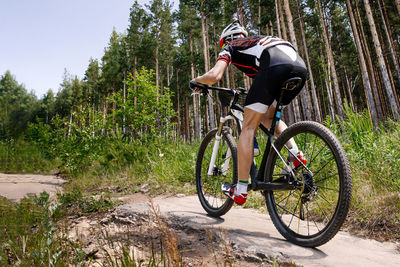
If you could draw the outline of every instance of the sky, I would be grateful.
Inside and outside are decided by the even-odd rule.
[[[39,99],[50,89],[57,93],[65,71],[82,79],[91,57],[100,60],[104,53],[104,49],[108,44],[114,27],[118,33],[125,32],[128,27],[130,8],[135,0],[14,0],[10,1],[0,0],[0,77],[8,70],[14,75],[18,83],[24,85],[28,92],[33,91]],[[138,0],[141,5],[147,4],[151,0]],[[176,2],[173,7],[177,8],[178,0],[169,2]]]

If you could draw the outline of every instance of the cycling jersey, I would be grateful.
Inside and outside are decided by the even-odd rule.
[[[217,60],[222,60],[228,63],[234,65],[243,72],[250,77],[254,78],[260,67],[260,59],[263,52],[267,49],[275,46],[280,45],[288,46],[294,49],[292,45],[288,42],[281,39],[277,37],[271,36],[252,36],[250,37],[237,39],[233,41],[228,43],[220,53]]]
[[[261,113],[265,113],[270,105],[274,105],[280,94],[281,86],[286,80],[294,77],[298,77],[302,78],[302,85],[297,89],[290,91],[285,91],[281,104],[286,105],[297,96],[303,87],[307,76],[307,70],[304,62],[290,43],[279,38],[271,36],[252,36],[252,37],[237,39],[227,44],[225,48],[221,51],[217,60],[221,60],[234,65],[254,80],[247,96],[245,106],[246,107]]]

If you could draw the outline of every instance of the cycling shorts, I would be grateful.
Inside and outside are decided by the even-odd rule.
[[[275,105],[280,96],[282,83],[291,78],[298,77],[302,78],[302,84],[297,89],[290,91],[285,91],[281,103],[283,105],[287,105],[297,96],[304,86],[307,76],[307,69],[303,60],[294,49],[286,45],[279,45],[265,50],[262,54],[260,60],[260,68],[256,75],[253,83],[248,93],[245,104],[244,106],[260,113],[266,113],[269,106],[271,105]]]

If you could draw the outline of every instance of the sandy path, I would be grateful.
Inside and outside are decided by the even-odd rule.
[[[284,240],[275,228],[268,214],[263,214],[253,209],[245,209],[238,207],[234,207],[225,215],[219,219],[210,217],[206,215],[199,202],[197,196],[189,196],[180,198],[175,197],[171,198],[159,198],[155,199],[155,203],[159,206],[162,213],[167,217],[180,218],[182,226],[186,225],[195,228],[222,228],[227,230],[229,239],[234,243],[234,247],[238,247],[252,254],[261,254],[293,260],[297,264],[308,266],[395,266],[400,266],[400,255],[396,248],[398,244],[387,242],[376,242],[378,241],[359,238],[342,231],[337,234],[332,240],[316,249],[305,248],[294,245]],[[148,204],[145,202],[136,202],[134,203],[128,203],[117,208],[123,213],[143,211],[148,210]]]
[[[49,175],[15,174],[4,174],[0,173],[0,196],[3,196],[13,201],[17,201],[30,194],[39,194],[44,191],[52,195],[61,190],[61,185],[66,182],[66,181],[57,177],[53,175]]]

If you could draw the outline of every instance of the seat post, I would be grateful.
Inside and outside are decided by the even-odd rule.
[[[271,124],[270,133],[273,137],[274,135],[276,125],[278,125],[280,121],[282,114],[282,112],[284,108],[281,104],[282,98],[283,100],[284,90],[281,90],[280,96],[278,101],[277,101],[275,110],[273,120]]]

